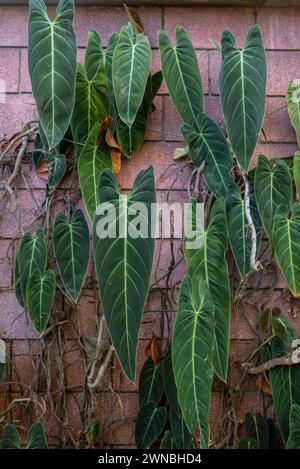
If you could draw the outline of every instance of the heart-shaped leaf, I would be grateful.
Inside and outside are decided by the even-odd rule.
[[[230,152],[225,138],[219,126],[210,118],[204,113],[197,115],[196,125],[197,131],[191,125],[184,123],[180,129],[189,147],[189,153],[191,158],[196,166],[200,166],[201,162],[205,161],[203,175],[206,183],[211,192],[217,197],[226,196],[229,184],[233,182],[232,175],[232,162]]]
[[[279,205],[283,205],[288,208],[291,202],[291,196],[292,192],[291,185],[291,178],[289,170],[285,162],[281,160],[270,161],[264,156],[260,154],[258,164],[255,171],[255,180],[254,185],[256,202],[265,231],[270,241],[272,242],[272,234],[273,220],[276,210]]]
[[[300,205],[296,203],[291,207],[291,211],[286,207],[281,205],[277,208],[274,219],[273,228],[273,236],[272,236],[275,255],[279,267],[283,275],[292,294],[296,297],[300,296]]]
[[[300,148],[300,85],[299,81],[290,81],[288,86],[287,95],[286,97],[288,106],[288,111],[290,119],[291,124],[295,130],[298,146]]]
[[[43,272],[46,266],[47,256],[47,248],[44,234],[42,229],[38,229],[35,236],[28,232],[24,234],[23,238],[22,238],[17,256],[17,262],[19,270],[20,282],[20,289],[22,293],[23,300],[23,304],[26,304],[26,290],[29,279],[36,268]],[[16,291],[19,292],[18,286]]]
[[[158,405],[161,399],[164,389],[163,381],[162,376],[162,363],[163,362],[159,361],[155,364],[152,360],[150,356],[145,363],[141,371],[139,383],[139,399],[140,407],[151,402],[155,405]]]
[[[159,31],[159,45],[163,75],[167,84],[170,95],[178,113],[182,120],[197,129],[198,115],[204,111],[204,104],[202,84],[195,50],[184,28],[177,25],[176,32],[176,46],[172,45],[166,31]]]
[[[172,360],[179,401],[183,417],[190,433],[192,433],[199,424],[201,433],[200,442],[202,448],[208,447],[209,437],[209,424],[208,420],[211,391],[213,376],[213,356],[215,325],[214,307],[207,287],[204,282],[199,280],[195,277],[187,277],[182,281],[179,298],[179,304],[174,327],[172,346]]]
[[[132,189],[127,197],[122,197],[119,193],[117,182],[111,170],[102,170],[99,181],[99,202],[109,208],[108,213],[98,213],[95,218],[93,234],[94,254],[101,300],[110,336],[124,372],[131,381],[135,380],[137,342],[143,309],[148,293],[154,250],[154,240],[151,234],[153,229],[151,217],[151,207],[155,200],[155,192],[153,168],[149,168],[140,172],[135,181]],[[137,227],[137,223],[141,226],[142,234]]]
[[[259,137],[263,121],[265,110],[266,82],[266,63],[265,52],[260,27],[255,24],[248,32],[244,46],[241,50],[237,47],[235,39],[229,31],[225,30],[222,35],[222,63],[220,73],[220,93],[222,109],[229,139],[234,153],[240,166],[247,172],[253,154]]]
[[[175,445],[173,437],[171,432],[167,430],[168,431],[165,431],[164,435],[161,441],[160,448],[161,449],[174,449],[175,447]]]
[[[96,123],[93,127],[87,139],[79,158],[78,168],[80,187],[85,207],[91,222],[95,221],[94,220],[96,209],[99,203],[98,194],[98,184],[100,172],[105,168],[112,168],[112,161],[108,146],[106,144],[104,138],[100,139],[99,136],[99,124]]]
[[[20,449],[21,447],[20,439],[18,431],[14,425],[7,425],[4,430],[4,431],[1,444],[1,449]]]
[[[135,120],[137,114],[142,102],[151,66],[151,48],[148,38],[142,33],[138,33],[133,25],[130,22],[127,26],[123,27],[119,35],[119,39],[113,54],[112,67],[112,72],[114,93],[119,117],[125,124],[131,127]]]
[[[100,37],[96,31],[89,31],[84,65],[77,64],[76,89],[76,96],[74,109],[71,123],[71,127],[74,141],[84,145],[93,127],[97,123],[99,125],[105,119],[109,112],[108,91],[108,83]],[[78,157],[83,149],[83,145],[76,145],[76,153]]]
[[[291,407],[290,412],[289,420],[290,428],[290,432],[286,447],[288,449],[300,449],[300,405],[293,404]]]
[[[257,442],[255,439],[247,437],[243,436],[245,437],[241,437],[238,442],[238,448],[241,449],[259,449],[259,447]]]
[[[56,12],[55,18],[51,21],[48,16],[47,9],[43,0],[30,0],[29,5],[28,57],[29,70],[33,94],[35,98],[40,122],[46,137],[49,149],[54,148],[62,140],[69,126],[74,106],[75,92],[76,60],[77,49],[75,34],[73,28],[74,0],[60,0]]]
[[[188,429],[182,415],[178,415],[171,410],[170,413],[170,420],[173,438],[177,449],[188,449],[191,447],[192,439],[192,433]]]
[[[33,425],[32,425],[28,432],[26,449],[46,449],[49,447],[48,446],[43,425],[41,423],[37,423]]]
[[[138,449],[148,449],[155,441],[161,433],[165,425],[167,416],[167,410],[163,407],[157,407],[152,404],[154,403],[149,403],[141,408],[136,420],[135,431],[135,438]]]
[[[90,243],[88,226],[82,211],[79,208],[73,215],[70,224],[65,214],[61,213],[58,214],[55,221],[53,235],[53,241],[54,251],[60,275],[65,288],[74,302],[77,302],[79,297],[89,262],[89,253]]]
[[[208,286],[215,309],[215,322],[216,320],[214,358],[213,363],[216,374],[226,383],[229,353],[229,335],[231,307],[228,269],[225,255],[228,245],[228,240],[227,225],[224,199],[220,198],[214,202],[210,216],[210,222],[208,228],[202,232],[203,241],[201,249],[195,249],[194,255],[189,255],[188,272],[194,282],[197,280],[205,281]]]
[[[300,405],[300,364],[294,364],[292,365],[277,366],[269,370],[270,385],[271,384],[274,406],[281,434],[285,443],[287,442],[290,432],[290,427],[289,418],[291,406],[294,404]],[[275,337],[272,342],[271,346],[265,346],[262,350],[261,354],[263,363],[264,362],[271,359],[289,355],[288,354],[287,348],[284,342],[277,337]]]
[[[48,270],[42,273],[39,269],[35,269],[28,281],[26,292],[26,301],[30,319],[37,332],[41,335],[44,331],[48,323],[55,296],[55,274],[52,270]]]

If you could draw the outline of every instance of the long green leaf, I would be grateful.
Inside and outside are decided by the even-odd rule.
[[[108,41],[108,47],[104,56],[106,72],[108,82],[109,92],[109,116],[111,116],[113,120],[110,129],[113,135],[114,134],[116,127],[118,115],[117,112],[115,99],[113,87],[112,70],[112,63],[113,55],[114,51],[119,39],[119,33],[113,33],[110,37]]]
[[[295,331],[293,326],[290,320],[285,316],[279,315],[281,316],[274,316],[271,321],[272,323],[272,328],[274,335],[276,335],[288,345],[291,345],[295,335]]]
[[[41,423],[37,423],[32,425],[28,432],[26,449],[46,449],[49,447],[48,446],[43,425]]]
[[[255,439],[247,437],[243,436],[245,437],[241,437],[238,442],[238,449],[259,449],[259,447],[257,442]]]
[[[243,49],[239,49],[233,36],[229,31],[225,30],[222,35],[222,62],[220,74],[220,92],[222,109],[229,139],[234,153],[241,167],[247,172],[253,154],[259,137],[263,121],[265,109],[266,83],[266,62],[264,46],[259,25],[254,25],[249,31]]]
[[[172,358],[178,397],[184,420],[191,434],[199,424],[201,432],[200,439],[201,447],[208,448],[209,436],[209,424],[208,420],[213,374],[213,356],[215,325],[214,307],[207,287],[204,282],[200,281],[195,277],[185,277],[181,285],[178,310],[174,327],[172,346]]]
[[[139,399],[140,407],[151,402],[155,405],[158,405],[161,399],[164,389],[163,381],[162,376],[162,363],[163,362],[159,361],[155,364],[152,360],[150,356],[145,363],[141,371],[139,383]]]
[[[96,123],[93,127],[87,139],[79,158],[78,168],[80,188],[87,213],[92,223],[94,221],[96,209],[99,203],[98,192],[98,183],[100,172],[105,168],[112,168],[112,161],[109,149],[103,139],[99,143],[99,133],[100,125]]]
[[[210,118],[204,113],[197,115],[196,124],[197,131],[191,125],[184,123],[180,129],[189,147],[189,151],[191,158],[196,166],[200,166],[201,162],[205,161],[203,175],[206,183],[211,192],[217,197],[226,196],[229,184],[233,181],[232,174],[232,162],[230,152],[225,138],[219,126]]]
[[[135,431],[135,438],[138,449],[148,449],[155,441],[159,436],[165,426],[167,415],[166,409],[163,407],[155,407],[152,402],[141,408],[136,420]]]
[[[300,85],[299,81],[290,81],[288,86],[287,95],[286,97],[288,106],[288,111],[290,119],[291,124],[295,130],[298,146],[300,148]]]
[[[52,270],[48,270],[43,273],[36,268],[32,274],[28,282],[26,292],[26,301],[30,319],[37,332],[41,335],[47,326],[54,301],[55,293],[55,274]]]
[[[47,256],[47,249],[45,237],[42,229],[38,229],[35,236],[28,232],[24,234],[24,235],[21,241],[17,257],[17,261],[19,270],[20,286],[20,290],[22,294],[23,300],[23,304],[26,305],[26,290],[29,279],[36,268],[43,272],[46,266]],[[19,291],[17,286],[18,297],[19,295]]]
[[[120,33],[118,42],[114,51],[112,65],[112,72],[114,93],[119,117],[124,123],[130,127],[134,122],[138,111],[142,102],[151,66],[151,48],[148,38],[142,33],[138,33],[133,25],[130,22],[127,26],[123,27]]]
[[[75,92],[76,60],[77,47],[75,34],[73,28],[74,0],[60,0],[56,12],[55,18],[51,21],[48,16],[44,0],[29,0],[28,62],[33,94],[35,98],[40,122],[48,143],[49,149],[54,148],[62,140],[69,126],[74,106]]]
[[[300,297],[300,205],[296,203],[291,207],[291,211],[287,208],[283,206],[279,206],[275,214],[273,228],[273,243],[276,259],[279,267],[283,275],[292,294],[296,297]]]
[[[300,449],[300,406],[295,404],[291,406],[289,419],[290,431],[286,447],[288,449]]]
[[[108,116],[109,110],[109,96],[108,83],[100,37],[96,31],[89,31],[88,36],[88,40],[84,65],[77,64],[76,89],[76,94],[75,105],[71,123],[72,134],[75,141],[84,145],[93,127],[96,123],[100,124]],[[78,157],[83,149],[82,145],[77,145],[76,151]]]
[[[170,413],[170,420],[172,432],[175,444],[178,449],[188,449],[191,447],[192,439],[192,433],[188,429],[182,415],[178,416],[176,413],[171,410]]]
[[[4,430],[4,431],[1,444],[1,449],[20,449],[21,447],[20,439],[18,431],[14,425],[7,425]]]
[[[281,160],[270,161],[264,156],[260,154],[258,164],[255,171],[255,179],[254,186],[256,202],[265,231],[272,244],[272,235],[273,221],[276,210],[279,205],[283,205],[288,208],[290,206],[292,193],[290,172],[285,162]]]
[[[294,404],[300,405],[300,364],[294,364],[292,365],[277,366],[269,370],[270,385],[271,384],[273,400],[276,414],[281,434],[285,443],[287,442],[290,432],[290,427],[289,418],[291,406]],[[287,347],[283,341],[276,337],[272,342],[271,347],[267,346],[262,350],[262,360],[266,361],[270,359],[288,355]]]
[[[228,228],[229,240],[236,264],[242,279],[247,275],[250,270],[251,240],[251,235],[249,227],[247,223],[245,209],[245,202],[242,197],[241,192],[238,186],[233,184],[229,187],[228,191],[226,203]]]
[[[163,75],[167,84],[170,95],[178,113],[182,120],[197,129],[198,114],[204,112],[204,104],[202,84],[195,50],[184,28],[179,25],[176,29],[176,46],[172,45],[166,31],[159,31],[159,45]]]
[[[99,213],[95,218],[93,235],[94,253],[97,274],[102,304],[110,336],[124,372],[131,381],[135,380],[137,342],[143,309],[148,293],[154,250],[154,240],[151,234],[153,227],[151,221],[151,206],[155,201],[155,192],[153,168],[149,168],[140,172],[135,181],[132,189],[127,197],[120,196],[116,179],[110,170],[102,170],[99,181],[99,203],[111,203],[108,215]],[[146,229],[145,237],[139,236],[139,232],[134,232],[137,223],[136,216]],[[141,214],[135,212],[135,206],[137,202],[142,203],[143,207]],[[108,236],[105,236],[105,227],[108,223]]]
[[[21,288],[20,273],[19,268],[18,253],[17,253],[14,266],[14,286],[16,298],[21,307],[25,307],[26,305],[25,299],[23,296]]]
[[[208,286],[215,309],[216,330],[215,331],[215,344],[213,364],[215,372],[226,383],[229,353],[229,334],[231,309],[229,279],[227,263],[225,258],[225,254],[228,246],[228,240],[227,225],[224,199],[221,198],[214,202],[210,217],[210,223],[207,229],[203,233],[203,244],[201,248],[196,250],[194,255],[190,256],[190,260],[188,266],[188,272],[195,282],[196,279],[205,281]]]
[[[65,214],[61,213],[58,214],[55,221],[53,235],[53,241],[54,251],[60,275],[65,288],[73,301],[77,302],[79,297],[86,273],[89,261],[89,255],[90,243],[88,226],[82,211],[79,208],[73,215],[70,224]]]

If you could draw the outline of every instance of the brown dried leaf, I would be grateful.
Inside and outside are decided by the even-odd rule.
[[[147,346],[145,350],[146,356],[151,357],[153,363],[157,363],[161,358],[161,353],[160,349],[159,340],[157,336],[153,334],[153,336],[151,340]]]
[[[140,17],[136,11],[130,8],[129,9],[125,3],[124,5],[129,21],[131,21],[135,27],[138,33],[142,33],[144,32],[144,28]]]

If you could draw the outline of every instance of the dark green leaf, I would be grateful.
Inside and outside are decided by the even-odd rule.
[[[135,431],[135,438],[138,449],[148,449],[157,439],[163,430],[165,425],[167,416],[167,410],[163,407],[155,407],[151,402],[140,409],[139,413],[136,420]]]
[[[164,435],[161,441],[160,448],[161,449],[175,449],[175,446],[173,437],[171,432],[169,431],[165,431]]]
[[[171,410],[170,413],[170,421],[171,425],[172,433],[176,447],[179,449],[188,449],[191,447],[192,439],[192,435],[188,429],[182,416],[181,415],[179,416]]]
[[[54,302],[55,292],[55,274],[52,270],[48,270],[42,273],[39,269],[35,269],[28,281],[26,292],[26,300],[30,319],[35,328],[40,335],[44,332],[49,320],[51,310]]]
[[[112,64],[113,54],[119,38],[119,33],[113,33],[110,37],[108,43],[108,47],[105,54],[105,64],[107,77],[108,81],[109,91],[109,116],[111,116],[113,120],[110,129],[113,135],[114,134],[118,117],[117,112],[116,105],[113,88],[112,69]]]
[[[197,276],[191,277],[187,276],[183,281],[181,285],[178,310],[174,327],[172,346],[172,357],[174,373],[177,389],[179,402],[184,420],[191,434],[199,424],[201,430],[200,443],[202,448],[208,447],[209,437],[209,409],[213,376],[213,355],[215,326],[214,307],[207,287],[203,280],[199,280]]]
[[[162,363],[163,362],[159,361],[155,364],[152,360],[150,356],[145,363],[141,371],[139,383],[139,401],[140,407],[151,402],[155,405],[158,405],[161,399],[164,389],[163,381],[162,376]]]
[[[20,439],[18,431],[14,425],[7,425],[4,430],[4,431],[1,444],[1,449],[19,449],[21,448]]]
[[[217,197],[226,196],[229,184],[233,182],[232,175],[232,162],[230,153],[227,142],[219,126],[210,118],[204,113],[197,115],[196,128],[190,125],[185,123],[181,126],[181,131],[189,148],[189,153],[191,158],[196,166],[200,166],[201,162],[205,161],[203,175],[206,183],[210,191]]]
[[[163,359],[162,370],[163,376],[163,380],[165,392],[168,402],[171,408],[176,414],[180,415],[181,412],[178,400],[177,391],[174,374],[173,370],[172,359],[171,347],[170,345]]]
[[[281,160],[270,161],[262,155],[260,155],[257,167],[255,173],[255,194],[256,202],[263,225],[270,242],[272,242],[272,234],[273,220],[276,210],[279,205],[283,205],[288,208],[291,202],[291,179],[289,170],[285,162]]]
[[[30,0],[29,5],[28,62],[33,94],[35,98],[40,122],[44,132],[50,149],[58,145],[64,136],[69,126],[74,106],[75,92],[76,58],[77,49],[75,34],[73,28],[74,0],[60,0],[56,12],[55,18],[51,21],[48,16],[47,9],[43,0]]]
[[[300,449],[300,406],[295,404],[291,405],[289,420],[290,428],[290,432],[287,443],[286,448],[289,449]]]
[[[293,176],[295,181],[297,196],[298,200],[300,200],[300,151],[296,151],[294,155],[293,166]],[[300,134],[300,130],[299,128],[299,132]]]
[[[166,32],[161,30],[159,33],[159,45],[163,75],[167,84],[170,95],[178,113],[184,122],[189,124],[196,129],[197,125],[198,115],[204,111],[204,105],[202,84],[195,50],[184,28],[177,25],[176,32],[176,46],[172,45]]]
[[[154,240],[151,236],[153,229],[151,222],[151,207],[155,200],[155,192],[153,168],[149,168],[140,172],[135,181],[132,189],[127,197],[121,196],[118,189],[118,184],[111,170],[102,170],[99,181],[99,200],[101,204],[106,203],[112,204],[108,213],[97,214],[95,218],[93,236],[95,263],[102,304],[110,336],[124,372],[131,381],[135,380],[137,342],[143,309],[148,293],[154,250]],[[142,219],[143,227],[147,230],[144,237],[140,236],[136,223]],[[140,209],[135,203],[143,202],[143,214]]]
[[[54,251],[60,275],[65,288],[72,299],[77,302],[79,297],[86,273],[89,261],[89,254],[90,242],[88,226],[82,211],[79,208],[73,215],[70,224],[64,213],[59,213],[56,218],[54,226],[53,237],[53,241]]]
[[[66,159],[64,155],[61,155],[57,154],[55,155],[51,155],[47,157],[47,161],[49,169],[49,173],[48,182],[49,188],[54,189],[58,187],[65,174],[66,170]]]
[[[37,423],[33,425],[32,425],[28,432],[26,449],[48,449],[48,446],[45,434],[43,425],[41,423]]]
[[[238,448],[241,449],[259,449],[259,447],[257,441],[251,438],[245,437],[241,437],[238,442]]]
[[[267,420],[263,418],[263,417],[260,413],[252,414],[247,412],[245,421],[247,434],[250,440],[254,440],[257,442],[258,448],[263,449],[268,449],[269,445],[269,430]]]
[[[284,316],[282,316],[276,317],[276,316],[272,318],[272,326],[274,334],[278,336],[278,337],[289,345],[291,344],[294,338],[295,334],[294,328],[292,324],[288,318]]]
[[[288,111],[290,119],[291,124],[295,130],[298,146],[300,148],[300,84],[298,80],[290,81],[288,86],[287,95],[286,97],[288,106]]]
[[[254,24],[249,31],[243,49],[239,49],[233,36],[227,29],[222,33],[222,62],[220,74],[220,94],[223,114],[230,142],[234,153],[241,167],[247,172],[253,154],[259,137],[263,121],[265,110],[266,82],[266,63],[265,52],[260,27]]]

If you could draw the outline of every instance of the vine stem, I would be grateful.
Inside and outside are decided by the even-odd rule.
[[[11,175],[8,180],[6,186],[5,184],[5,189],[0,195],[0,202],[1,202],[5,195],[6,191],[10,193],[12,193],[11,185],[12,185],[17,176],[18,176],[22,160],[24,156],[28,142],[29,135],[27,134],[23,137],[22,142],[16,161],[13,173]]]
[[[245,367],[248,374],[259,374],[266,371],[271,369],[277,366],[287,366],[298,364],[300,360],[299,356],[297,361],[291,357],[280,357],[278,358],[271,359],[256,367],[252,367],[251,364],[247,363],[243,363],[242,366],[244,369]]]
[[[24,137],[28,137],[27,138],[32,135],[38,131],[38,127],[33,127],[28,130],[24,131],[24,132],[19,134],[14,138],[10,141],[7,147],[2,153],[0,156],[0,160],[1,160],[8,154],[10,150],[16,142],[22,139],[23,139],[24,142]]]
[[[245,187],[244,197],[245,207],[245,213],[248,226],[250,230],[251,238],[251,247],[250,262],[250,266],[251,270],[257,271],[261,269],[261,263],[258,261],[256,261],[257,243],[257,236],[255,226],[251,215],[250,204],[250,197],[249,182],[245,172],[240,166],[239,168],[241,172]]]

